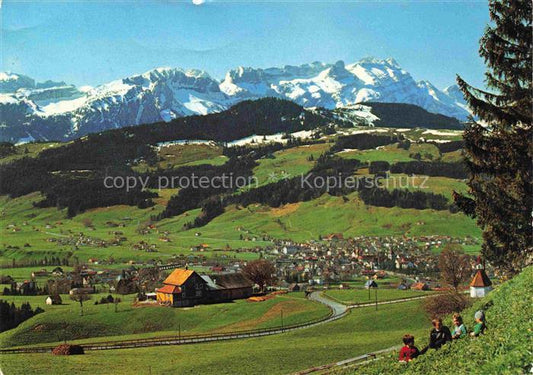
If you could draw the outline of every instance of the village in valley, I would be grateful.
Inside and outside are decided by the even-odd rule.
[[[143,304],[182,307],[247,298],[270,291],[299,292],[334,289],[366,289],[379,287],[376,281],[385,280],[381,285],[385,289],[428,291],[442,291],[448,288],[441,283],[439,275],[439,250],[459,245],[474,245],[478,242],[474,238],[458,239],[447,236],[399,237],[357,237],[345,239],[341,232],[323,236],[322,241],[297,242],[288,240],[274,240],[272,246],[255,249],[260,259],[268,260],[274,272],[265,281],[265,285],[259,285],[251,280],[250,274],[242,273],[249,261],[225,257],[212,259],[199,256],[208,245],[201,245],[190,249],[191,255],[173,259],[171,263],[152,262],[142,263],[130,261],[130,265],[119,266],[94,258],[89,258],[86,264],[71,266],[24,267],[28,273],[14,278],[9,275],[10,268],[5,268],[2,272],[3,295],[34,296],[40,295],[48,304],[62,304],[61,293],[72,296],[108,293],[111,300],[114,295],[137,293],[136,302],[139,307]],[[479,259],[473,255],[469,260],[473,269],[479,265]],[[400,291],[397,298],[403,298]]]

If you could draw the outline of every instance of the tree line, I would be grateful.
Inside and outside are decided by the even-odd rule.
[[[390,135],[376,134],[362,133],[360,134],[355,134],[343,136],[339,137],[331,149],[333,151],[341,151],[345,149],[355,149],[364,150],[373,149],[377,147],[396,143],[404,140],[404,136],[400,134],[398,135]]]
[[[423,161],[410,161],[406,162],[398,162],[390,166],[390,173],[402,173],[412,175],[412,174],[416,175],[437,176],[447,177],[457,179],[465,179],[469,177],[469,172],[464,162],[443,162],[435,161],[431,162]]]
[[[0,333],[5,331],[16,327],[23,322],[40,313],[45,311],[38,306],[34,311],[29,303],[22,303],[21,307],[16,307],[14,303],[10,303],[4,300],[0,300]]]

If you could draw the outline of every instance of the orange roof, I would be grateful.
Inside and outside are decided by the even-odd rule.
[[[164,285],[162,288],[156,289],[156,292],[159,292],[169,294],[174,294],[181,293],[181,288],[171,285]]]
[[[471,287],[486,287],[492,285],[492,284],[490,280],[483,269],[479,269],[476,273],[470,284]]]
[[[411,289],[418,290],[429,289],[429,287],[426,283],[420,282],[418,282],[411,285]]]
[[[180,269],[176,269],[164,280],[163,284],[167,284],[171,285],[180,286],[184,284],[187,280],[194,272],[193,270]]]

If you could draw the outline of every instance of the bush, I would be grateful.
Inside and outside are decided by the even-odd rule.
[[[78,345],[65,344],[61,344],[52,350],[52,354],[55,355],[79,355],[84,354],[84,348]]]
[[[88,218],[83,218],[82,221],[82,223],[86,228],[93,227],[93,224],[92,219]]]
[[[453,292],[443,294],[427,298],[424,303],[424,308],[426,312],[430,318],[438,318],[452,313],[459,312],[471,305],[471,300],[467,297],[465,295]]]

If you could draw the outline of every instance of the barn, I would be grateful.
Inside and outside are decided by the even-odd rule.
[[[229,273],[209,275],[200,275],[193,270],[183,269],[175,269],[164,281],[162,287],[156,290],[157,301],[163,304],[175,307],[185,307],[200,304],[212,303],[247,298],[253,294],[253,283],[241,273]]]
[[[207,282],[198,274],[195,271],[186,269],[175,269],[163,282],[164,286],[156,290],[157,301],[161,303],[176,307],[180,307],[193,306],[200,303],[203,303],[207,295]]]
[[[241,273],[226,273],[213,275],[211,277],[214,283],[218,288],[215,294],[215,300],[226,300],[243,299],[252,296],[253,292],[253,283]]]

